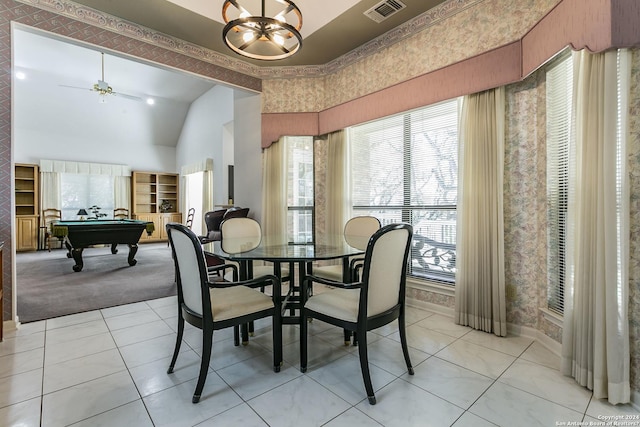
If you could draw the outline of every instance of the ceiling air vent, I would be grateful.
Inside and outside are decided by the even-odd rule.
[[[366,14],[365,15],[376,22],[381,22],[400,10],[406,8],[406,5],[397,0],[384,0],[363,13]]]

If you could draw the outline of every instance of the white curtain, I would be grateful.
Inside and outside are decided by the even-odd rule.
[[[582,51],[574,53],[574,102],[575,138],[572,145],[575,152],[575,168],[569,172],[570,186],[568,212],[567,262],[562,353],[562,372],[575,378],[578,383],[593,390],[595,399],[606,398],[613,404],[630,402],[628,303],[629,215],[629,197],[626,150],[630,60],[626,51],[594,54]]]
[[[204,214],[214,209],[213,166],[213,159],[206,158],[198,162],[192,164],[186,165],[181,168],[181,175],[183,178],[182,204],[183,218],[186,222],[186,216],[190,208],[194,208],[194,220],[192,226],[192,231],[198,235],[203,235],[206,228],[204,221]]]
[[[464,97],[460,130],[457,227],[455,305],[455,317],[456,323],[501,336],[506,336],[506,307],[504,269],[503,188],[505,95],[503,87]]]
[[[349,170],[346,134],[345,130],[341,130],[327,135],[327,154],[326,187],[325,191],[326,195],[326,234],[331,238],[335,238],[341,241],[346,221],[349,219],[351,206],[349,186]],[[335,244],[338,242],[326,242],[329,244]]]
[[[61,209],[62,204],[61,197],[61,177],[59,172],[40,172],[40,184],[41,188],[40,195],[40,205],[42,210],[49,209]]]
[[[204,213],[214,210],[214,190],[213,185],[214,181],[213,176],[213,169],[203,171],[203,178],[202,193],[202,209],[200,215],[194,214],[194,227],[197,222],[200,224],[200,229],[204,235],[205,234],[206,226],[204,222]],[[197,218],[199,221],[196,221]]]
[[[41,209],[51,208],[62,209],[61,184],[61,174],[109,175],[114,177],[114,207],[122,207],[130,209],[131,191],[131,168],[125,165],[93,163],[58,160],[41,159],[40,164],[41,196]]]
[[[127,208],[131,214],[131,208],[130,204],[131,198],[131,176],[114,176],[114,208]]]
[[[287,240],[287,202],[286,181],[287,179],[285,138],[283,137],[269,147],[263,150],[263,184],[262,217],[261,222],[263,234],[271,237],[275,240],[285,244]]]

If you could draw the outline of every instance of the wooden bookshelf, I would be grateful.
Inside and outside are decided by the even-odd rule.
[[[143,234],[141,241],[156,241],[167,240],[165,228],[166,223],[171,222],[182,222],[182,214],[178,211],[179,201],[179,174],[134,171],[132,174],[132,218],[137,219],[154,222],[155,228],[154,233],[150,236]],[[168,209],[163,209],[163,201],[168,202],[172,206]]]
[[[17,234],[16,239],[16,251],[22,251],[37,250],[39,213],[39,169],[37,165],[31,164],[21,164],[17,163],[15,166],[15,174],[14,178],[15,188],[15,209]]]

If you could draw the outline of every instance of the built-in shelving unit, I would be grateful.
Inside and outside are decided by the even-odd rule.
[[[137,219],[154,222],[155,229],[154,233],[150,236],[143,234],[141,241],[151,241],[166,240],[165,225],[169,222],[182,222],[182,214],[178,212],[179,202],[179,174],[134,171],[132,174],[132,218]],[[166,209],[162,206],[165,201],[171,206]]]
[[[39,206],[38,202],[39,196],[39,169],[37,165],[31,164],[15,164],[14,180],[15,190],[15,203],[16,225],[17,232],[16,241],[16,251],[22,251],[37,250],[38,234]]]

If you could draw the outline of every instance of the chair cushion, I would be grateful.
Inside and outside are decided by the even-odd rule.
[[[340,263],[340,265],[333,265],[321,266],[313,267],[313,275],[341,282],[343,281],[343,267]]]
[[[356,288],[351,290],[347,289],[337,288],[310,297],[305,304],[305,308],[324,314],[331,317],[351,322],[356,322],[357,320],[360,293],[360,289]]]
[[[265,265],[263,266],[253,266],[253,276],[254,278],[266,275],[274,275],[274,269],[273,265]],[[283,265],[281,268],[281,274],[283,278],[289,275],[289,268]]]
[[[274,307],[271,297],[257,290],[243,286],[233,286],[235,287],[210,289],[211,303],[214,322],[238,317]]]

